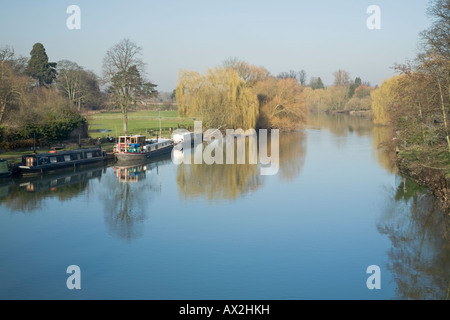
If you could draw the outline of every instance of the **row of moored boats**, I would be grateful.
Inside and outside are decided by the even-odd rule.
[[[18,173],[23,175],[38,174],[45,172],[66,168],[76,167],[80,165],[92,164],[105,162],[113,157],[109,155],[99,147],[96,148],[87,148],[63,151],[53,151],[42,153],[33,153],[22,156],[22,161],[20,165],[15,168]],[[119,136],[113,151],[114,158],[119,162],[129,162],[140,161],[170,153],[177,142],[171,139],[161,138],[148,139],[143,135]],[[12,171],[6,160],[0,160],[0,178],[8,178],[12,176]]]

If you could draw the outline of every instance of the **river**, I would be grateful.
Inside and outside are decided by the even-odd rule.
[[[343,115],[312,115],[309,123],[301,133],[280,133],[279,170],[276,175],[260,175],[259,165],[247,164],[174,164],[170,156],[128,168],[111,165],[3,182],[0,186],[0,299],[108,299],[195,300],[200,299],[245,300],[362,299],[449,299],[450,262],[449,217],[439,210],[437,201],[427,190],[402,177],[378,145],[386,136],[386,128],[374,127],[368,119]],[[66,269],[73,265],[80,267],[76,280],[81,289],[68,289],[68,279],[73,274]],[[368,282],[380,285],[370,290]],[[371,271],[370,266],[379,266],[378,271]]]

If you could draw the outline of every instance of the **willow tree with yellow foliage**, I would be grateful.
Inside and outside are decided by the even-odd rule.
[[[296,80],[291,78],[285,79],[279,79],[271,77],[257,83],[253,91],[257,94],[260,105],[260,117],[257,124],[258,128],[277,129],[287,131],[299,129],[306,121],[308,113],[305,96],[303,93],[303,88]]]
[[[180,115],[194,117],[199,117],[203,124],[211,128],[244,129],[255,128],[259,113],[259,107],[258,100],[256,96],[247,84],[239,75],[237,71],[231,68],[220,68],[209,69],[205,75],[191,71],[180,71],[178,79],[178,84],[176,90],[176,98]]]
[[[389,112],[388,109],[393,108],[396,102],[396,93],[398,90],[398,75],[397,77],[393,77],[388,80],[384,81],[380,87],[373,91],[371,93],[372,102],[373,120],[375,124],[388,125],[390,124]]]

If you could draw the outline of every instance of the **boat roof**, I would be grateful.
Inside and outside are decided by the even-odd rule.
[[[98,151],[101,149],[97,148],[87,148],[85,149],[80,149],[61,151],[57,151],[53,153],[49,152],[43,153],[34,154],[24,155],[24,157],[36,156],[40,157],[45,156],[67,155],[75,153],[88,152]]]
[[[123,138],[136,137],[147,137],[144,135],[125,135],[123,136],[119,136],[119,138]]]

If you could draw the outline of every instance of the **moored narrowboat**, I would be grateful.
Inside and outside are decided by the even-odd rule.
[[[140,161],[165,154],[170,153],[173,148],[173,142],[169,139],[157,138],[159,139],[146,139],[146,137],[142,135],[135,135],[133,136],[120,136],[117,143],[114,148],[114,155],[118,161]]]
[[[34,154],[26,155],[22,156],[22,165],[19,166],[20,173],[24,175],[41,173],[75,166],[89,164],[106,161],[107,157],[106,152],[104,152],[99,148],[90,148],[88,149],[79,149],[75,150],[54,152]]]

